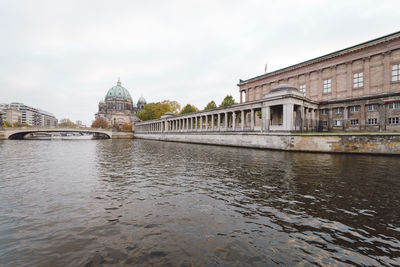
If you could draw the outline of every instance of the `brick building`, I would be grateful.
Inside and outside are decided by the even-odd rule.
[[[303,110],[309,118],[313,117],[323,130],[368,131],[400,131],[400,31],[373,40],[275,71],[249,79],[239,81],[240,101],[241,103],[261,100],[271,94],[271,90],[281,85],[293,87],[300,91],[309,102],[317,105],[317,109]],[[314,112],[311,116],[306,112]],[[271,106],[271,111],[275,107]]]

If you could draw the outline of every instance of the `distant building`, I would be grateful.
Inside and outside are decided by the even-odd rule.
[[[22,113],[21,111],[16,109],[8,108],[9,109],[5,109],[5,120],[11,123],[11,124],[18,123],[16,124],[21,125],[22,121]]]
[[[136,111],[143,109],[146,101],[142,96],[137,103],[134,103],[130,94],[128,90],[122,86],[120,80],[118,79],[117,85],[109,89],[105,97],[105,101],[99,101],[99,111],[95,115],[96,119],[100,117],[105,118],[110,125],[119,125],[121,128],[124,123],[130,123],[139,120],[136,115]]]
[[[1,108],[0,110],[0,129],[2,125],[2,124],[5,119],[5,110],[4,112]]]
[[[82,125],[82,121],[81,120],[77,120],[76,123],[77,126],[81,126]]]
[[[0,104],[0,109],[8,109],[19,110],[21,113],[21,123],[25,123],[32,126],[57,126],[58,122],[57,118],[51,113],[43,110],[26,105],[22,103],[12,102],[14,103],[6,104]]]

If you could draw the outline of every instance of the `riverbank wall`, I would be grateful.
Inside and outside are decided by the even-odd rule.
[[[329,153],[351,153],[374,154],[387,154],[400,155],[400,134],[384,133],[356,133],[352,134],[346,133],[341,134],[337,133],[309,134],[297,134],[283,133],[279,134],[265,133],[220,133],[204,132],[202,133],[135,133],[134,138],[164,141],[179,142],[202,144],[230,146],[289,151],[318,152]]]
[[[134,137],[134,133],[132,132],[112,132],[111,140],[112,139],[133,139]]]

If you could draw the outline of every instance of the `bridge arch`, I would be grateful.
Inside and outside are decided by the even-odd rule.
[[[22,129],[10,131],[8,135],[7,139],[12,140],[23,140],[25,135],[32,133],[47,132],[45,133],[66,132],[71,132],[90,133],[103,135],[106,139],[111,139],[112,137],[112,131],[89,129],[49,129],[43,128],[45,129]]]

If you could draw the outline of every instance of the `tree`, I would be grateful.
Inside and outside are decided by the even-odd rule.
[[[207,110],[217,108],[217,105],[216,104],[213,100],[209,102],[204,109],[205,110]]]
[[[29,127],[30,125],[28,123],[24,122],[20,125],[23,127]]]
[[[6,119],[3,123],[3,125],[5,128],[12,127],[12,124],[8,121]]]
[[[170,112],[174,112],[172,113],[177,114],[180,112],[181,108],[180,104],[176,101],[165,100],[160,103],[164,104],[168,104],[170,108]]]
[[[65,119],[61,119],[58,125],[62,127],[75,127],[75,125],[70,119],[64,118]]]
[[[132,123],[126,123],[126,122],[122,125],[122,129],[125,131],[131,131],[132,129]]]
[[[231,95],[227,95],[224,99],[220,105],[220,107],[227,107],[235,104],[235,102],[232,96]]]
[[[18,127],[20,125],[18,124],[20,123],[16,122],[14,123],[13,123],[12,127]]]
[[[94,121],[93,122],[91,126],[93,128],[102,128],[106,129],[110,128],[110,126],[105,118],[101,117],[99,117]]]
[[[198,110],[195,106],[188,104],[181,110],[180,114],[184,114],[198,111]]]
[[[176,114],[178,114],[180,110],[180,106],[178,102],[174,101],[164,100],[166,101],[154,103],[149,103],[145,105],[143,110],[139,111],[137,114],[138,118],[143,121],[155,119],[158,119],[167,112],[173,112]]]

